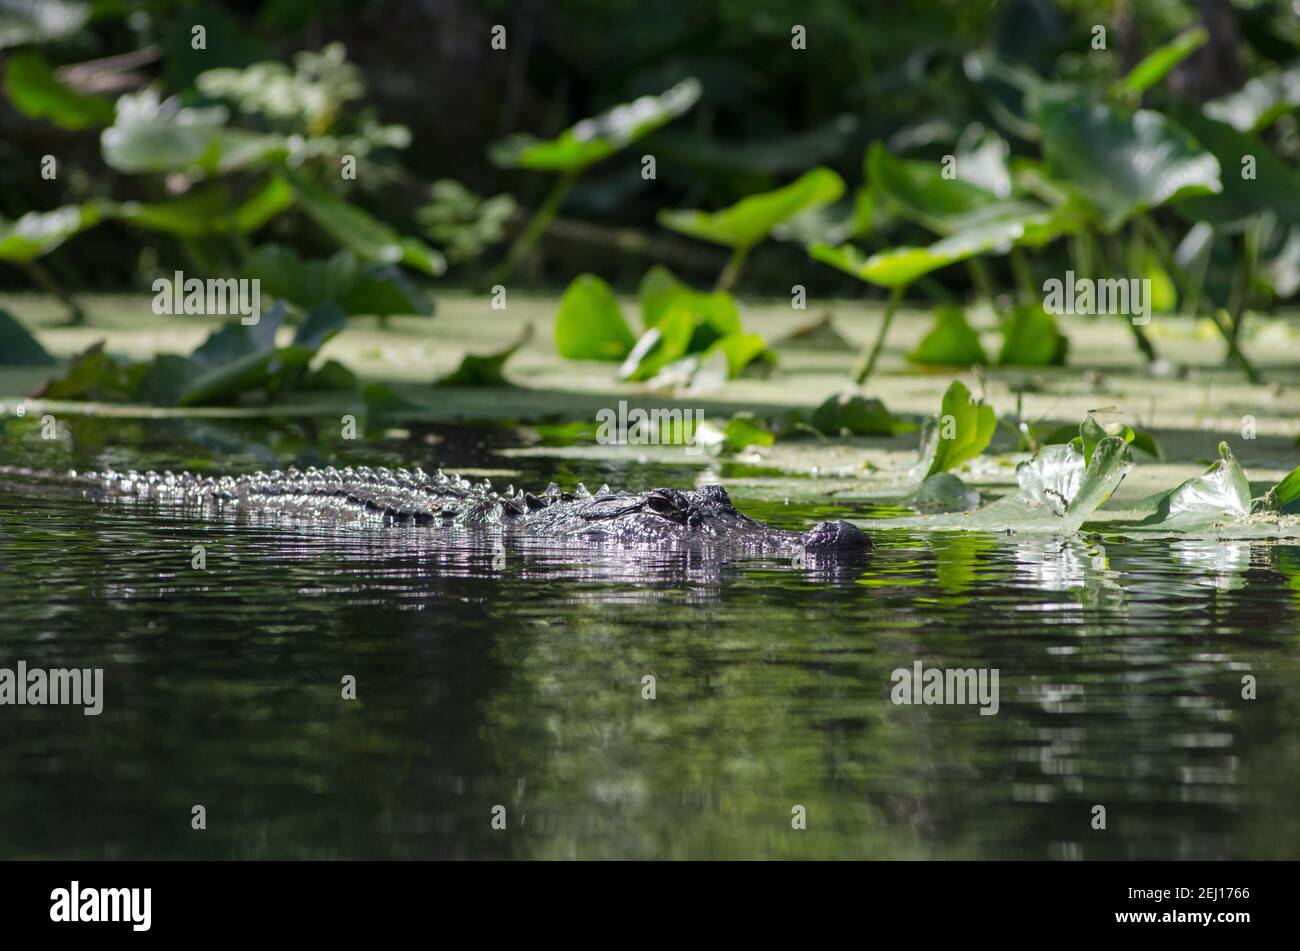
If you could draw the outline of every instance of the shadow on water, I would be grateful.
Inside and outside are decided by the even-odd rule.
[[[1300,838],[1292,803],[1300,772],[1300,710],[1281,686],[1297,682],[1300,547],[1267,543],[1091,543],[1077,539],[881,532],[868,560],[797,565],[775,557],[720,561],[692,552],[577,551],[538,544],[495,550],[488,539],[409,530],[332,532],[186,520],[137,506],[0,490],[0,667],[104,667],[104,713],[87,718],[78,707],[0,707],[0,855],[7,857],[756,857],[1294,857]],[[366,443],[333,442],[305,423],[274,430],[241,424],[74,421],[52,446],[10,421],[0,445],[0,463],[90,467],[246,470],[261,466],[340,463],[510,468],[515,484],[686,485],[697,470],[495,457],[504,434],[446,430]],[[998,669],[998,713],[982,716],[978,706],[893,704],[894,671],[924,667]],[[792,528],[869,511],[834,505],[753,503],[735,499],[748,514]],[[190,830],[194,805],[206,807],[207,830]],[[1106,807],[1107,829],[1092,829],[1093,806]],[[506,830],[492,829],[493,807],[504,806]],[[341,697],[346,676],[355,677],[357,700]],[[203,545],[207,567],[193,568],[194,546]],[[1254,678],[1257,700],[1243,699],[1245,677]],[[790,828],[801,805],[807,829]]]

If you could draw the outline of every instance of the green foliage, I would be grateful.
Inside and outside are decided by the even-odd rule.
[[[996,429],[997,419],[992,407],[973,399],[967,387],[959,381],[954,381],[945,392],[939,415],[928,419],[923,424],[917,462],[912,471],[913,475],[923,480],[937,473],[952,470],[964,462],[981,454],[989,444]]]
[[[11,56],[6,64],[5,80],[10,99],[16,109],[31,119],[47,119],[64,129],[75,130],[112,124],[115,110],[111,101],[99,96],[81,93],[58,80],[43,55],[36,51],[25,51]]]
[[[815,429],[826,436],[835,437],[843,435],[868,436],[892,436],[895,431],[895,420],[880,400],[849,391],[828,397],[813,412],[809,421]]]
[[[503,374],[504,366],[510,357],[532,337],[533,329],[531,324],[525,326],[517,338],[499,351],[484,355],[467,354],[456,370],[435,382],[439,386],[513,386]]]
[[[125,94],[117,100],[115,122],[103,131],[101,141],[104,160],[113,169],[124,174],[183,172],[209,176],[226,174],[247,168],[282,161],[288,154],[288,144],[283,136],[228,127],[225,109],[180,107],[171,102],[163,104],[156,90],[147,89],[137,94]]]
[[[264,293],[284,300],[304,310],[311,310],[328,301],[334,301],[347,315],[415,315],[430,316],[433,312],[432,302],[395,266],[362,263],[353,252],[345,248],[325,260],[303,261],[290,249],[277,245],[266,245],[256,249],[250,256],[245,267],[245,275],[262,281]]]
[[[770,192],[748,196],[730,207],[714,213],[695,210],[664,210],[659,213],[658,220],[664,227],[693,237],[734,248],[748,248],[767,237],[775,227],[812,208],[837,201],[844,192],[844,182],[838,174],[829,169],[820,167],[807,172],[793,183]]]
[[[1215,194],[1222,190],[1219,162],[1183,129],[1160,113],[1148,110],[1131,111],[1091,101],[1076,93],[1043,95],[1034,115],[1041,129],[1043,151],[1050,173],[1074,186],[1096,212],[1103,227],[1114,232],[1131,216],[1171,201],[1198,195]]]
[[[29,212],[12,222],[0,218],[0,260],[24,262],[33,260],[47,253],[82,231],[98,223],[104,217],[100,203],[91,202],[78,206],[67,206],[48,212]]]
[[[39,342],[6,310],[0,307],[0,366],[44,365],[54,363],[53,359]]]
[[[567,359],[620,361],[627,357],[637,342],[623,317],[615,294],[602,279],[590,274],[582,274],[570,283],[561,300],[556,320],[556,341],[558,352]]]
[[[390,227],[361,209],[342,200],[299,175],[290,172],[289,178],[303,211],[322,229],[341,245],[353,251],[363,260],[389,264],[401,263],[433,276],[444,273],[447,264],[441,254],[416,239],[403,237]]]
[[[1202,28],[1196,28],[1157,48],[1145,57],[1121,80],[1114,84],[1112,91],[1118,95],[1136,97],[1158,83],[1168,74],[1208,40],[1208,33]]]
[[[544,141],[525,134],[515,134],[489,149],[489,157],[497,166],[554,172],[579,172],[620,150],[689,110],[699,99],[701,88],[696,79],[686,79],[658,96],[646,96],[614,108],[595,117],[582,120],[553,139]]]
[[[1154,514],[1142,523],[1167,528],[1188,529],[1207,526],[1223,518],[1244,516],[1252,510],[1249,484],[1239,464],[1225,441],[1219,445],[1220,459],[1201,475],[1184,482],[1161,498]]]
[[[999,365],[1032,366],[1056,366],[1065,364],[1069,341],[1058,329],[1055,318],[1036,303],[1014,307],[1003,319],[1002,328],[1003,343],[998,357]]]
[[[961,308],[953,306],[936,308],[934,325],[907,358],[912,362],[931,365],[966,366],[986,364],[987,360],[978,336],[967,322]]]
[[[460,262],[478,257],[491,247],[505,239],[507,226],[517,210],[517,203],[511,195],[503,193],[484,200],[456,180],[442,179],[431,185],[432,201],[417,209],[416,218],[429,238],[444,249],[450,260]]]

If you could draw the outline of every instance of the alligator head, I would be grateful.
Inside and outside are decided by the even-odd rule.
[[[565,497],[560,504],[549,505],[529,520],[532,527],[637,545],[717,544],[762,550],[795,551],[801,549],[817,553],[860,552],[872,547],[868,536],[848,521],[821,522],[805,533],[784,531],[757,521],[737,511],[722,486],[707,485],[695,490],[683,491],[662,487],[635,494],[602,492],[593,496]]]

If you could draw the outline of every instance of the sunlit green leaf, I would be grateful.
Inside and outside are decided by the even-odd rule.
[[[1199,27],[1183,34],[1156,49],[1145,57],[1124,77],[1115,83],[1114,90],[1124,94],[1137,96],[1160,81],[1191,54],[1208,40],[1208,32]]]
[[[1003,342],[997,361],[1002,365],[1037,366],[1052,366],[1064,364],[1068,349],[1068,339],[1058,329],[1055,318],[1037,304],[1017,306],[1004,319],[1002,325]]]
[[[584,274],[574,279],[567,288],[561,300],[556,320],[556,343],[559,354],[567,359],[622,361],[637,342],[621,313],[617,299],[607,284],[596,275]]]
[[[912,470],[913,478],[925,479],[938,472],[949,471],[964,462],[981,454],[989,444],[996,429],[997,421],[993,408],[973,399],[967,387],[959,381],[954,381],[945,392],[939,415],[928,419],[923,426],[917,461]]]
[[[768,236],[776,225],[789,220],[811,208],[837,201],[844,192],[844,182],[838,174],[828,168],[818,167],[806,173],[794,182],[776,190],[746,197],[728,208],[713,213],[695,210],[664,210],[659,213],[658,220],[665,227],[693,237],[731,247],[750,247]]]
[[[987,359],[976,333],[967,322],[961,308],[952,305],[936,308],[934,324],[907,358],[912,362],[932,365],[967,366],[986,363]]]
[[[11,55],[6,66],[5,79],[10,99],[18,111],[30,118],[47,119],[64,129],[78,130],[94,126],[105,126],[114,122],[114,109],[112,101],[102,97],[81,93],[59,80],[42,55],[34,49]]]
[[[101,205],[91,202],[78,206],[67,206],[48,212],[29,212],[14,221],[0,220],[0,260],[24,262],[37,258],[53,250],[70,238],[99,222],[103,216]]]
[[[700,85],[695,79],[687,79],[658,96],[645,96],[595,117],[582,120],[553,139],[544,141],[521,133],[494,145],[489,151],[489,157],[497,166],[548,171],[578,171],[609,156],[689,110],[700,97]]]
[[[171,102],[161,103],[156,91],[146,90],[137,94],[125,94],[118,99],[114,124],[102,132],[101,141],[104,160],[114,170],[129,174],[148,172],[199,172],[209,174],[222,174],[259,164],[282,160],[288,153],[283,136],[227,127],[225,109],[220,107],[201,109],[180,107]]]

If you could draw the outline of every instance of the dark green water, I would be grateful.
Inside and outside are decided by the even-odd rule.
[[[689,557],[513,550],[494,568],[490,549],[408,531],[331,534],[179,520],[143,508],[0,490],[0,666],[104,667],[104,713],[86,718],[79,707],[0,707],[0,857],[444,857],[1293,858],[1300,854],[1300,701],[1300,548],[1273,544],[1088,544],[1058,539],[880,533],[872,560],[842,572],[801,570],[774,559],[722,564]],[[450,431],[366,444],[331,444],[313,429],[72,421],[61,441],[45,444],[32,426],[9,420],[0,463],[241,470],[291,462],[516,466],[489,453],[508,436]],[[903,706],[890,702],[892,670],[928,666],[999,669],[999,713],[983,717],[974,706]],[[694,471],[531,462],[516,483],[690,484]],[[752,504],[734,492],[742,510],[793,527],[867,509]],[[206,545],[207,570],[190,568],[194,544]],[[194,804],[207,808],[207,830],[190,829]],[[1258,700],[1242,699],[1242,676],[1257,677]],[[341,699],[343,676],[356,677],[357,700]],[[1106,830],[1092,829],[1093,805],[1106,806]],[[806,809],[806,830],[791,829],[793,806]],[[495,805],[505,806],[506,830],[490,827]],[[644,675],[656,677],[656,699],[642,699]]]

